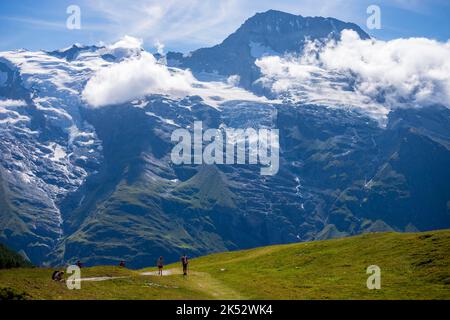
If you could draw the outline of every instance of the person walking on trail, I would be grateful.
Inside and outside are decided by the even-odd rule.
[[[158,273],[161,277],[163,274],[163,269],[164,263],[163,258],[161,255],[157,261]]]
[[[187,275],[188,265],[189,261],[188,258],[186,254],[185,254],[181,257],[181,261],[183,269],[183,275],[185,276]]]

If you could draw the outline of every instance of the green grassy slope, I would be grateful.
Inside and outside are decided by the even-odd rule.
[[[141,275],[141,272],[155,269],[135,271],[113,267],[99,267],[82,269],[82,277],[103,276],[121,276],[122,278],[98,282],[82,282],[82,290],[69,291],[63,283],[57,283],[50,281],[51,269],[16,269],[0,271],[0,286],[27,293],[29,298],[40,299],[450,299],[450,230],[433,232],[404,234],[390,233],[368,234],[351,238],[266,247],[243,251],[216,254],[190,260],[191,273],[186,279],[181,275],[178,264],[166,266],[173,273],[167,276]],[[366,270],[369,265],[378,265],[381,269],[381,290],[368,290],[366,286],[367,275]]]
[[[205,271],[232,288],[241,288],[240,292],[251,299],[281,298],[290,299],[424,299],[432,298],[450,299],[450,231],[441,231],[418,234],[400,234],[394,233],[368,234],[351,238],[262,248],[249,251],[208,256],[197,260],[198,270]],[[367,289],[366,284],[367,277],[366,270],[369,265],[378,265],[381,269],[382,289],[374,291]],[[219,270],[225,268],[225,272]]]

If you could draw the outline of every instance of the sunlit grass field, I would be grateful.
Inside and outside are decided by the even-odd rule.
[[[141,275],[156,269],[130,270],[117,267],[103,266],[82,269],[82,278],[103,277],[113,277],[104,281],[82,281],[80,290],[69,290],[64,282],[56,282],[51,280],[52,269],[28,268],[0,270],[0,287],[3,291],[29,299],[303,299],[450,299],[450,230],[432,232],[403,234],[395,233],[385,233],[367,234],[355,237],[332,240],[265,247],[248,250],[215,254],[190,260],[190,275],[184,278],[178,264],[166,266],[164,270],[169,270],[170,274],[162,277],[155,275]],[[378,265],[381,270],[381,290],[369,290],[366,285],[367,277],[366,270],[369,265]]]

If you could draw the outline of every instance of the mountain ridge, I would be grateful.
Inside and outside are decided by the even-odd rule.
[[[355,30],[362,39],[367,39],[371,37],[355,24],[344,22],[334,18],[312,17],[305,17],[274,10],[270,10],[265,12],[256,14],[244,22],[238,29],[219,44],[212,47],[198,49],[186,55],[174,52],[169,52],[166,57],[169,65],[191,69],[197,77],[202,78],[202,73],[215,74],[225,76],[240,75],[240,85],[248,89],[257,90],[252,83],[260,77],[259,69],[254,64],[256,59],[262,57],[262,51],[280,55],[288,53],[301,53],[307,40],[325,41],[331,39],[339,40],[341,31],[345,29]]]

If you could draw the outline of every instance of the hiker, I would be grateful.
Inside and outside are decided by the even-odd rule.
[[[62,271],[56,270],[58,271],[54,271],[52,275],[52,280],[60,282],[60,281],[64,281],[64,271]]]
[[[161,277],[163,274],[163,265],[164,265],[163,261],[163,257],[161,256],[160,256],[157,262],[158,272],[158,273]]]
[[[83,265],[82,264],[80,260],[77,260],[76,265],[81,269]]]
[[[185,254],[181,257],[181,261],[183,269],[183,275],[185,276],[187,275],[188,263],[189,263],[188,258],[186,254]]]
[[[121,260],[119,264],[119,267],[125,267],[125,261],[123,260]]]

